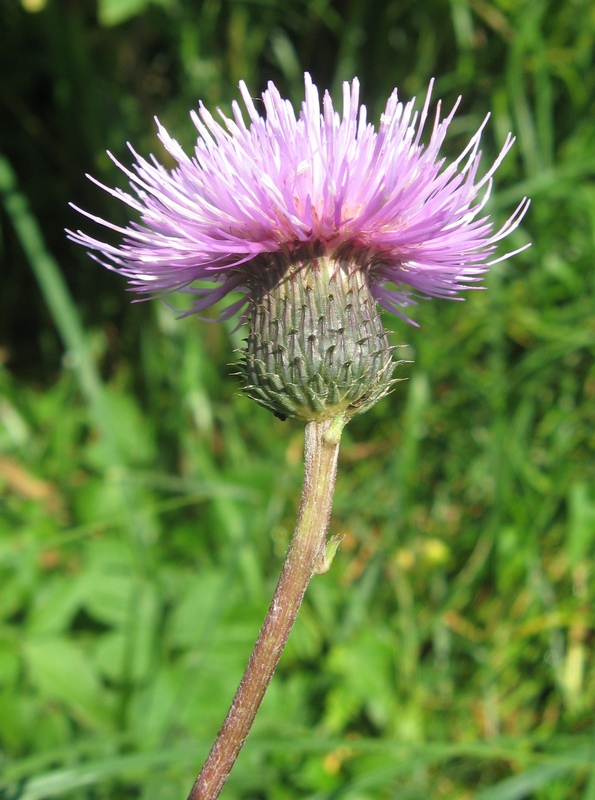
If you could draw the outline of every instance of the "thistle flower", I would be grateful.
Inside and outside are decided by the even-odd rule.
[[[68,233],[71,239],[89,249],[98,262],[128,278],[131,290],[143,295],[163,295],[179,291],[195,296],[190,313],[202,311],[235,291],[242,295],[223,312],[225,318],[245,308],[250,330],[244,364],[250,395],[276,413],[309,420],[364,410],[384,394],[392,383],[393,357],[376,304],[409,320],[402,311],[419,297],[460,298],[460,292],[477,287],[488,267],[515,253],[495,257],[497,244],[518,226],[530,204],[526,197],[497,232],[485,210],[495,172],[515,140],[510,133],[493,165],[480,177],[480,141],[487,117],[458,158],[447,166],[438,154],[459,102],[443,120],[438,105],[428,145],[420,142],[428,116],[432,87],[431,83],[420,115],[414,111],[415,99],[403,106],[394,90],[377,127],[367,122],[365,106],[360,105],[358,79],[344,84],[342,117],[334,109],[330,95],[325,92],[321,107],[318,89],[305,74],[305,97],[299,117],[271,82],[262,97],[266,117],[260,115],[243,81],[240,90],[249,119],[248,125],[237,102],[232,105],[233,117],[216,120],[202,104],[191,116],[199,136],[191,158],[157,121],[159,139],[178,165],[171,171],[131,150],[136,160],[132,171],[113,159],[129,179],[132,193],[97,184],[141,216],[124,228],[82,211],[87,217],[121,235],[121,244],[111,245],[80,231]]]

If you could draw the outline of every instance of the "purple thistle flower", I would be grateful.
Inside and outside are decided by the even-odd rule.
[[[400,310],[421,297],[457,298],[459,292],[476,287],[490,266],[520,251],[494,258],[497,243],[518,227],[530,202],[525,198],[497,233],[484,209],[490,194],[494,174],[515,140],[510,133],[496,161],[482,177],[478,176],[481,154],[479,146],[486,119],[459,157],[448,167],[438,154],[458,105],[441,121],[439,102],[428,146],[419,143],[428,115],[432,87],[431,83],[420,115],[414,112],[415,99],[403,106],[394,89],[377,128],[367,122],[365,106],[359,104],[359,81],[343,84],[343,116],[335,111],[329,93],[324,94],[321,111],[318,89],[305,74],[305,98],[299,117],[271,82],[262,97],[267,117],[260,116],[244,82],[239,86],[250,121],[247,126],[237,101],[233,103],[233,120],[220,113],[222,124],[202,105],[190,115],[199,133],[193,157],[189,157],[157,121],[160,141],[177,162],[177,168],[167,171],[153,156],[147,161],[130,148],[136,160],[132,171],[113,159],[129,179],[132,192],[100,186],[135,211],[141,219],[122,228],[82,210],[82,214],[123,236],[120,245],[107,244],[80,231],[68,233],[71,239],[92,251],[98,262],[128,278],[131,289],[141,294],[166,294],[179,291],[196,295],[190,314],[211,306],[232,291],[241,291],[244,298],[228,307],[224,316],[230,316],[247,303],[260,275],[278,253],[288,264],[314,256],[348,260],[364,270],[371,295],[381,306],[404,317]]]

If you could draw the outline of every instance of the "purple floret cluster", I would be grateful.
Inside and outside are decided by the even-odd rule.
[[[328,91],[321,101],[309,74],[305,74],[305,97],[299,116],[271,82],[262,96],[263,117],[243,82],[239,85],[248,120],[237,102],[232,103],[232,119],[219,112],[219,121],[202,105],[191,116],[199,134],[193,156],[189,156],[157,121],[159,139],[178,165],[169,171],[152,156],[148,161],[130,148],[135,160],[132,170],[115,161],[130,181],[130,192],[98,185],[131,208],[135,219],[122,228],[82,210],[85,216],[121,235],[118,244],[109,244],[80,231],[68,233],[71,239],[87,248],[99,262],[127,277],[132,290],[141,294],[160,295],[181,291],[195,295],[192,312],[202,311],[235,290],[244,293],[241,300],[229,306],[225,315],[234,313],[247,301],[247,274],[257,279],[259,270],[267,269],[267,256],[277,253],[287,258],[288,265],[313,253],[351,260],[356,267],[368,270],[371,294],[381,306],[399,314],[418,297],[456,298],[462,290],[476,287],[490,266],[518,251],[496,257],[497,243],[517,228],[530,204],[526,197],[497,232],[485,210],[495,172],[515,140],[509,134],[496,161],[480,176],[480,141],[487,118],[456,160],[449,164],[438,155],[459,103],[441,120],[439,102],[427,145],[420,142],[427,123],[432,89],[431,84],[420,113],[415,111],[415,99],[403,105],[395,89],[389,98],[377,128],[367,121],[366,107],[359,102],[359,80],[343,84],[342,115],[335,110]]]

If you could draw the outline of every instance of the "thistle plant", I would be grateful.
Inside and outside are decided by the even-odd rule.
[[[305,475],[297,523],[274,598],[228,714],[188,800],[216,799],[245,740],[280,657],[311,577],[327,570],[339,542],[327,538],[341,432],[351,417],[370,408],[394,386],[396,361],[381,318],[381,307],[412,323],[404,311],[422,297],[460,299],[464,291],[478,287],[489,268],[519,250],[497,256],[497,243],[518,227],[530,203],[525,197],[498,231],[485,211],[494,174],[515,140],[510,133],[494,163],[480,176],[480,142],[487,118],[456,160],[448,164],[438,155],[459,102],[443,120],[439,102],[427,144],[421,140],[429,116],[431,84],[420,112],[415,112],[415,100],[403,105],[393,91],[377,127],[367,122],[365,106],[360,105],[358,80],[343,84],[342,115],[338,115],[327,92],[320,103],[318,90],[306,73],[304,101],[299,116],[271,82],[262,96],[264,117],[259,112],[244,83],[239,85],[248,121],[237,102],[232,104],[233,117],[216,120],[202,104],[191,116],[199,134],[193,156],[189,156],[157,121],[160,142],[178,164],[172,171],[131,151],[135,161],[132,170],[115,161],[129,179],[131,192],[99,186],[131,208],[136,218],[123,228],[83,211],[83,215],[117,233],[119,242],[112,245],[81,231],[68,233],[73,241],[86,247],[97,261],[127,278],[132,291],[146,297],[180,292],[192,295],[191,315],[234,295],[220,317],[239,315],[249,328],[241,366],[246,394],[281,418],[294,418],[305,422]]]

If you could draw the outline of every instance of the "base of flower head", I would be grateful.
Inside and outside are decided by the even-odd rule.
[[[253,263],[246,277],[250,292],[249,332],[241,370],[247,382],[245,390],[250,397],[282,418],[293,417],[307,422],[332,418],[342,413],[349,417],[367,410],[389,391],[395,380],[391,377],[396,363],[377,307],[367,283],[367,270],[349,260],[320,255],[298,260],[280,254],[262,257],[262,270]]]

